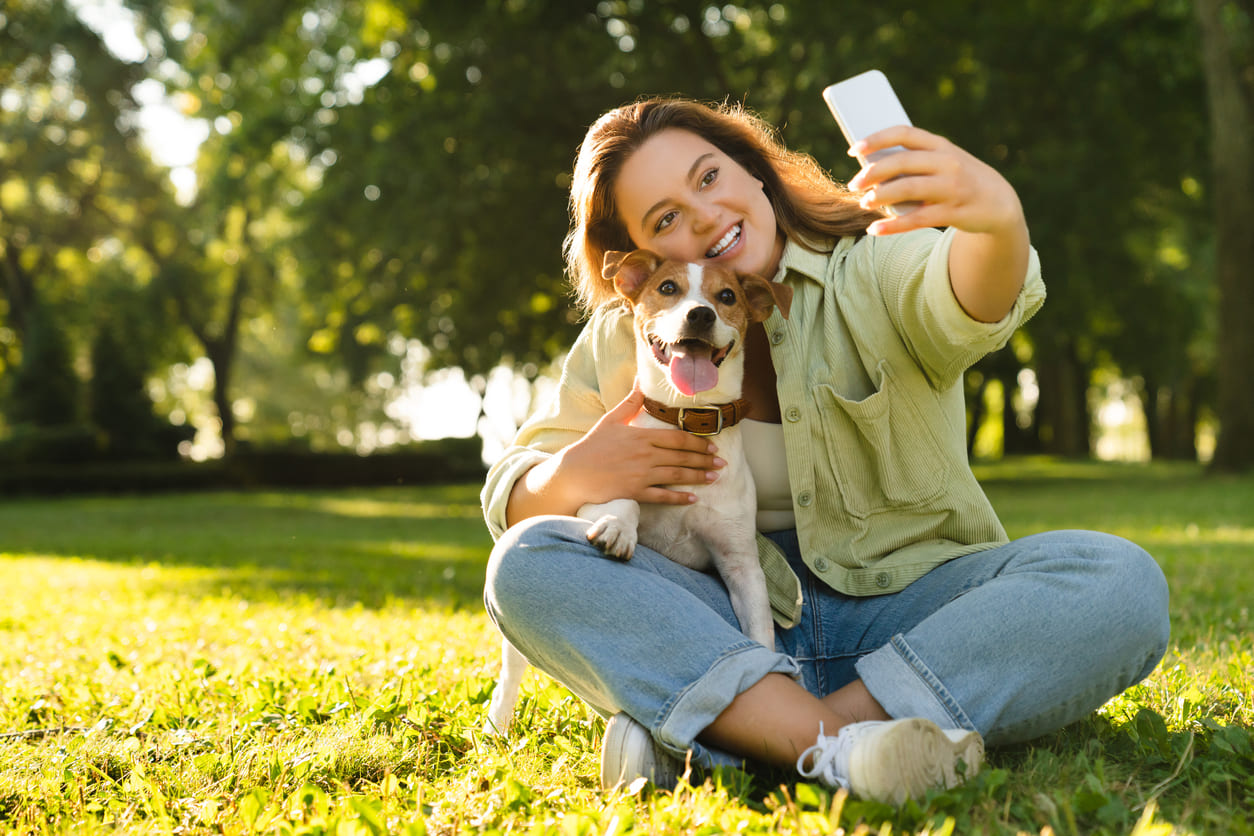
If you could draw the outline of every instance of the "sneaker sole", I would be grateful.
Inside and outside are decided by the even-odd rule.
[[[856,749],[849,764],[851,789],[858,796],[898,805],[908,798],[921,800],[929,790],[955,786],[978,772],[983,760],[984,748],[982,738],[975,731],[945,731],[930,721],[918,718],[911,718],[886,724],[875,740]]]

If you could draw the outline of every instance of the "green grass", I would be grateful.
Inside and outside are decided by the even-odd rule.
[[[7,500],[0,509],[0,824],[20,832],[562,833],[1052,833],[1254,834],[1254,652],[1249,605],[1254,598],[1254,478],[1213,478],[1190,466],[1135,467],[1019,460],[979,470],[1012,536],[1068,526],[1108,530],[1144,544],[1161,562],[1172,586],[1173,648],[1154,675],[1090,719],[1027,746],[990,752],[988,767],[972,783],[899,810],[844,798],[779,775],[726,772],[672,793],[638,789],[606,795],[595,787],[601,721],[562,688],[536,672],[528,676],[513,738],[501,744],[477,733],[498,663],[498,639],[479,603],[488,541],[479,513],[476,487]]]

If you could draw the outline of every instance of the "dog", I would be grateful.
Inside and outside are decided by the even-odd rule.
[[[755,529],[756,495],[738,424],[750,407],[742,397],[746,337],[751,325],[764,321],[777,306],[787,318],[792,296],[791,288],[751,274],[738,274],[727,268],[668,260],[648,250],[606,253],[602,274],[632,308],[638,383],[645,397],[644,408],[630,423],[642,427],[677,427],[700,436],[716,436],[720,455],[727,463],[717,480],[707,485],[681,486],[697,495],[697,502],[687,505],[642,504],[626,498],[581,506],[578,516],[591,522],[587,537],[611,558],[629,561],[638,542],[699,572],[714,567],[726,586],[743,633],[769,648],[774,648],[774,630],[764,575],[758,560]],[[484,731],[493,734],[507,731],[527,662],[508,640],[503,641],[501,675],[492,695]]]

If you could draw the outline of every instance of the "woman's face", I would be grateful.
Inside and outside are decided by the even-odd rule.
[[[649,138],[627,158],[613,191],[620,218],[634,244],[672,259],[702,263],[715,263],[771,279],[777,270],[784,243],[772,207],[759,180],[708,141],[683,129],[666,129]]]

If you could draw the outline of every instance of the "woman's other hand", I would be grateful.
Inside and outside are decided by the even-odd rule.
[[[643,406],[644,396],[636,385],[625,398],[605,415],[581,438],[529,471],[515,484],[507,514],[510,524],[537,514],[575,514],[582,505],[625,497],[646,503],[685,505],[697,499],[692,493],[665,486],[700,485],[714,481],[725,462],[717,457],[717,447],[707,439],[679,430],[632,427],[631,422]]]

